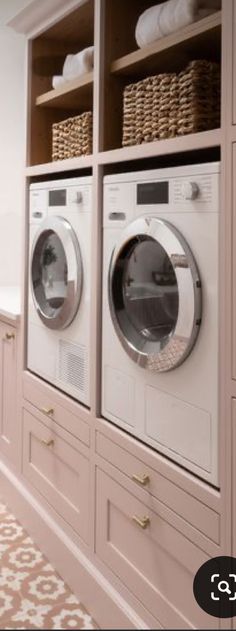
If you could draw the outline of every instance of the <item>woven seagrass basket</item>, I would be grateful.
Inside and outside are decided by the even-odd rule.
[[[123,132],[122,145],[126,146],[203,131],[220,127],[220,65],[204,60],[197,60],[189,63],[185,70],[179,73],[167,73],[149,77],[141,81],[126,86],[123,97]]]
[[[58,123],[52,124],[52,160],[55,161],[91,154],[92,150],[93,119],[91,111],[78,116],[69,118]]]

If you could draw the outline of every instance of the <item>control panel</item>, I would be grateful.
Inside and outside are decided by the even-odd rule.
[[[213,181],[212,176],[209,175],[203,176],[198,176],[194,179],[177,178],[173,180],[172,185],[173,197],[173,201],[177,203],[185,201],[197,201],[205,203],[212,201],[213,197]]]
[[[30,193],[30,221],[36,223],[42,221],[47,215],[47,192],[43,190],[32,190]]]

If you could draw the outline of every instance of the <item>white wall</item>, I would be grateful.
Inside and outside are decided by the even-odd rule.
[[[25,131],[24,110],[25,88],[24,83],[25,61],[25,38],[13,32],[10,28],[5,26],[8,20],[28,4],[30,4],[31,0],[0,0],[0,120],[0,285],[16,285],[20,283],[23,203],[22,186],[24,162],[24,151]]]

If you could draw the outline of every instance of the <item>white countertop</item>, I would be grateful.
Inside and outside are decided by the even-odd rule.
[[[19,319],[21,310],[20,307],[20,287],[14,286],[0,286],[0,317],[2,316],[15,321]]]

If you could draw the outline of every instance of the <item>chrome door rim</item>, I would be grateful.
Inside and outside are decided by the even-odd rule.
[[[142,367],[160,372],[168,371],[182,364],[189,354],[194,345],[199,332],[201,320],[202,303],[201,298],[201,284],[196,263],[189,247],[181,233],[170,223],[155,217],[140,217],[127,226],[123,231],[113,251],[110,262],[108,277],[108,300],[112,321],[117,335],[124,349],[132,360]],[[112,282],[117,263],[123,250],[133,238],[137,238],[138,235],[150,238],[160,244],[167,254],[172,264],[176,276],[179,299],[179,305],[177,321],[173,332],[163,349],[156,351],[153,344],[153,350],[145,352],[143,340],[139,348],[125,335],[119,324],[114,306]],[[188,326],[185,325],[186,313],[188,313]]]
[[[37,312],[44,325],[48,328],[57,330],[66,328],[73,320],[78,310],[82,294],[83,276],[83,270],[81,254],[79,243],[76,235],[70,223],[64,217],[52,217],[43,221],[38,232],[35,237],[32,248],[30,265],[31,285],[31,290],[34,303]],[[67,295],[62,305],[57,314],[51,317],[46,315],[40,306],[35,295],[32,279],[32,268],[36,251],[39,246],[40,241],[52,232],[56,234],[61,242],[64,250],[67,263]]]

